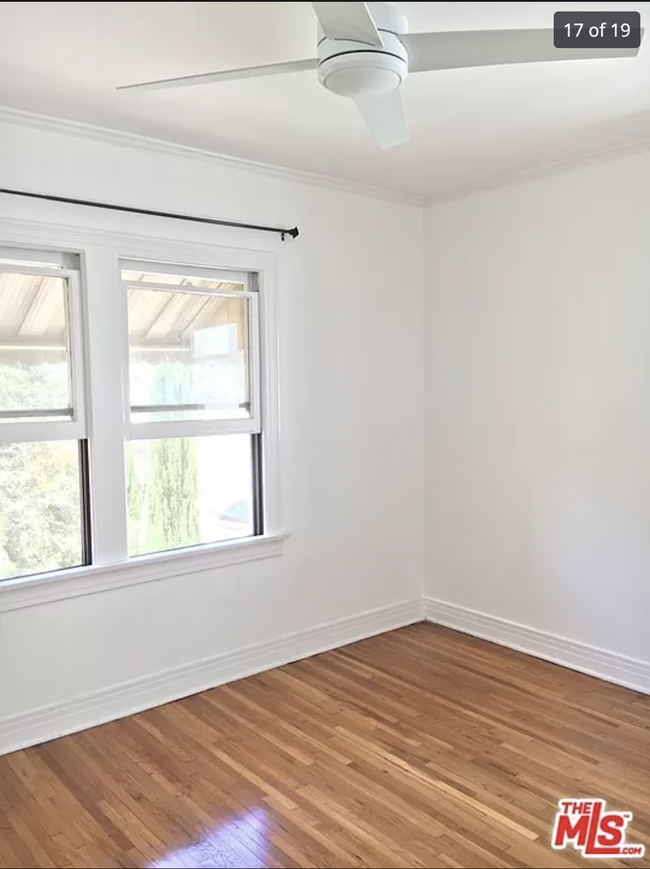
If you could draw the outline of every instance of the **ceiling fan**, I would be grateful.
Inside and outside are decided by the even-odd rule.
[[[308,59],[165,79],[123,86],[117,89],[147,91],[221,82],[263,76],[317,70],[319,82],[330,91],[353,100],[380,147],[386,149],[409,141],[409,131],[400,88],[409,74],[444,69],[536,62],[637,56],[638,49],[558,49],[554,47],[553,28],[416,33],[408,33],[408,21],[402,11],[385,2],[312,2],[318,20],[317,57]]]

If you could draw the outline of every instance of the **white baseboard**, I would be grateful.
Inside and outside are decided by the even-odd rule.
[[[388,606],[284,636],[269,642],[243,648],[73,698],[69,700],[0,719],[0,755],[142,711],[232,681],[425,619],[650,695],[650,663],[634,659],[460,606],[427,597]]]
[[[384,607],[287,635],[277,639],[198,661],[73,698],[69,700],[0,719],[0,755],[142,711],[207,689],[409,624],[421,621],[423,616],[421,599]]]
[[[646,662],[578,642],[543,631],[457,605],[448,603],[429,597],[424,597],[424,619],[552,662],[650,695],[650,662]]]

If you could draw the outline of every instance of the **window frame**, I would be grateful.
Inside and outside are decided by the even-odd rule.
[[[275,245],[266,250],[223,245],[227,232],[201,226],[192,236],[161,237],[158,220],[144,221],[152,235],[142,235],[142,218],[124,218],[134,231],[116,231],[102,214],[94,228],[69,226],[0,216],[0,244],[25,251],[67,253],[79,256],[81,283],[75,290],[74,315],[82,327],[86,342],[78,345],[71,334],[71,354],[80,359],[84,373],[80,409],[85,406],[87,424],[85,430],[76,420],[45,424],[50,430],[53,425],[65,425],[78,439],[89,439],[94,564],[0,582],[0,612],[31,605],[44,600],[58,600],[112,588],[169,578],[281,554],[287,534],[281,516],[278,311],[275,281]],[[124,390],[129,354],[127,295],[120,292],[122,262],[158,263],[163,271],[175,263],[187,273],[187,269],[220,271],[233,277],[238,272],[253,275],[257,285],[258,356],[250,362],[259,369],[258,406],[255,411],[261,431],[261,472],[262,498],[259,507],[264,519],[263,534],[128,558],[126,491],[125,474],[116,475],[115,467],[124,468],[127,436],[132,426]],[[171,436],[169,422],[165,423],[165,436]],[[249,332],[253,327],[253,317],[249,316]],[[132,424],[138,430],[147,423]]]

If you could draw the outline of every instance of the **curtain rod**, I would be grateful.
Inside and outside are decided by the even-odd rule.
[[[299,227],[288,228],[260,225],[195,216],[119,205],[108,203],[64,197],[5,188],[0,188],[0,193],[4,194],[24,197],[95,208],[192,222],[279,234],[284,242],[286,235],[295,238],[299,235]]]

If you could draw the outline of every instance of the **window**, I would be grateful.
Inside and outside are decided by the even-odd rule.
[[[261,510],[258,502],[260,447],[257,292],[251,275],[122,261],[121,279],[128,299],[128,329],[129,333],[127,485],[129,554],[133,556],[261,534]]]
[[[79,297],[79,264],[76,256],[0,249],[0,579],[89,564],[91,543],[88,492],[88,451],[84,404]]]
[[[278,527],[277,434],[273,333],[274,311],[268,302],[270,255],[250,251],[250,271],[235,270],[231,264],[242,252],[191,245],[187,264],[179,265],[185,247],[114,234],[96,239],[87,231],[79,254],[0,247],[0,581],[50,572],[30,589],[57,581],[76,595],[84,579],[94,588],[171,576],[228,563],[280,554],[282,535]],[[66,238],[76,249],[75,229],[57,229],[42,244]],[[227,268],[203,267],[190,260],[224,256]],[[142,259],[121,257],[121,243],[147,255]],[[25,584],[10,583],[14,595],[35,595]],[[176,263],[162,263],[148,251],[167,253]]]

